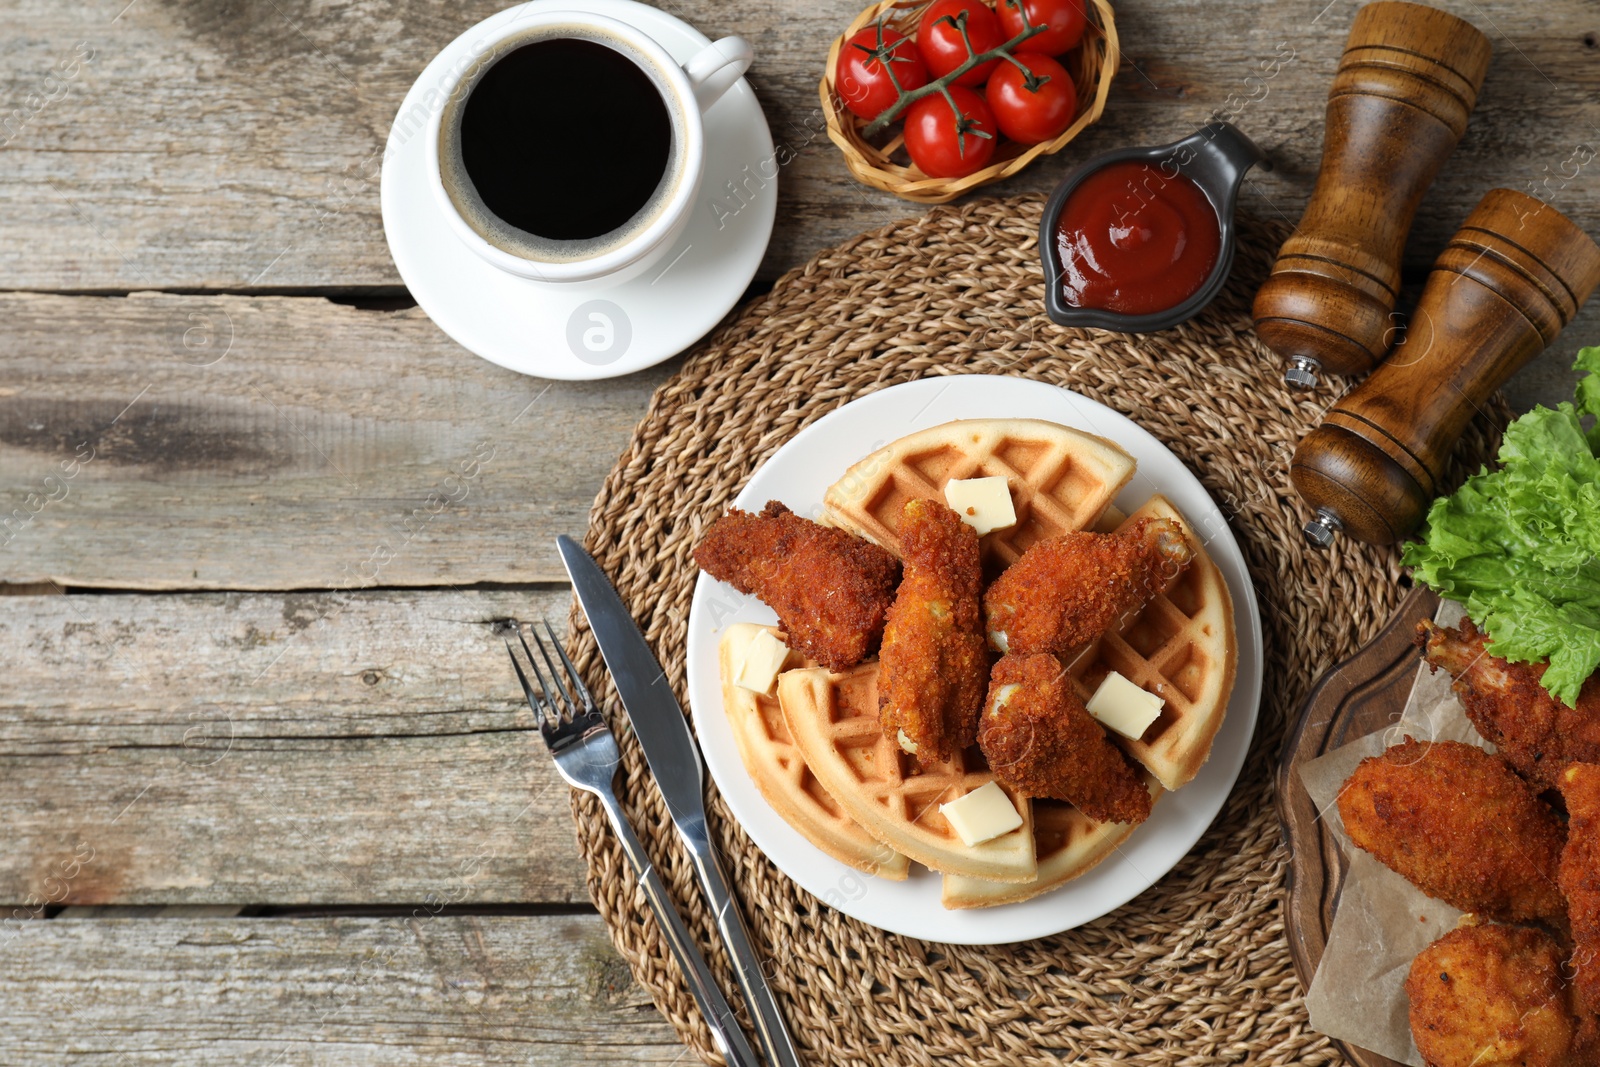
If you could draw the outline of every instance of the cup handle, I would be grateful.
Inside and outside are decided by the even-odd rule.
[[[715,41],[694,55],[683,67],[693,89],[696,100],[702,112],[708,110],[746,71],[754,60],[754,49],[745,39],[735,36],[728,36]]]

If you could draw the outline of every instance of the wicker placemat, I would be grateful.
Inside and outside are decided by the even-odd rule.
[[[1228,514],[1257,586],[1266,638],[1264,704],[1246,767],[1224,811],[1188,857],[1157,885],[1108,917],[1063,935],[1007,948],[958,948],[889,935],[842,916],[795,886],[754,848],[712,788],[711,825],[756,938],[776,959],[770,975],[800,1048],[811,1065],[988,1064],[1315,1065],[1343,1062],[1326,1039],[1310,1031],[1285,940],[1282,905],[1286,861],[1272,802],[1272,771],[1288,719],[1319,674],[1379,629],[1403,595],[1396,553],[1342,538],[1332,551],[1311,551],[1298,531],[1307,514],[1287,481],[1288,456],[1338,387],[1307,396],[1283,387],[1280,363],[1251,332],[1248,302],[1286,231],[1246,220],[1231,286],[1207,312],[1183,328],[1143,337],[1055,327],[1042,315],[1043,283],[1035,249],[1042,198],[1027,197],[942,208],[857,238],[784,276],[769,294],[718,330],[659,391],[596,501],[586,542],[632,608],[683,700],[686,622],[695,573],[690,550],[758,465],[800,429],[847,401],[892,384],[934,375],[1015,374],[1066,386],[1129,415],[1185,460]],[[574,810],[594,901],[635,975],[695,1053],[717,1063],[709,1038],[596,802],[575,793]],[[623,729],[624,805],[733,1001],[738,989],[636,743]],[[1475,468],[1507,412],[1499,400],[1472,428],[1459,454]],[[574,617],[574,653],[591,682],[602,682],[593,641]]]

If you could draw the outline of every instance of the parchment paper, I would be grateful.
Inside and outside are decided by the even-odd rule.
[[[1472,726],[1450,688],[1450,676],[1442,670],[1435,674],[1422,662],[1400,721],[1310,762],[1301,767],[1300,780],[1351,862],[1327,946],[1306,998],[1312,1026],[1316,1031],[1416,1067],[1425,1067],[1410,1035],[1407,998],[1402,987],[1414,957],[1434,940],[1455,928],[1463,913],[1427,896],[1348,841],[1336,803],[1340,788],[1359,762],[1411,736],[1419,740],[1459,740],[1494,751]],[[1459,603],[1443,601],[1435,617],[1443,625],[1455,625],[1466,613]]]

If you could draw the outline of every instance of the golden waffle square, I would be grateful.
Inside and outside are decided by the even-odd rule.
[[[1071,804],[1058,800],[1034,798],[1032,803],[1037,876],[1027,883],[996,882],[959,875],[944,875],[941,902],[946,909],[971,909],[1026,901],[1056,888],[1088,872],[1116,850],[1137,828],[1136,824],[1096,822]],[[1164,792],[1153,776],[1145,775],[1154,801]]]
[[[1195,554],[1190,564],[1164,594],[1157,595],[1136,615],[1089,645],[1067,665],[1080,696],[1086,701],[1112,669],[1166,701],[1159,718],[1137,742],[1110,733],[1111,738],[1157,778],[1166,790],[1175,790],[1192,780],[1209,756],[1214,738],[1225,716],[1236,673],[1238,652],[1232,601],[1224,577],[1196,539],[1192,527],[1166,498],[1157,494],[1124,520],[1112,513],[1101,523],[1101,529],[1114,529],[1147,517],[1171,518],[1182,523]]]
[[[857,462],[825,493],[824,504],[833,523],[901,555],[897,531],[905,502],[921,497],[944,501],[943,488],[951,480],[995,476],[1006,477],[1017,515],[1017,525],[986,534],[979,543],[990,566],[1009,567],[1034,542],[1092,526],[1135,470],[1135,460],[1111,441],[1045,421],[1022,419],[956,420],[903,437]]]
[[[964,754],[946,763],[919,768],[915,759],[882,734],[879,715],[876,662],[870,662],[837,674],[820,667],[787,671],[778,678],[779,702],[793,738],[814,775],[858,824],[896,851],[935,870],[1001,882],[1030,882],[1037,874],[1030,803],[1009,789],[1005,790],[1024,820],[1021,827],[977,846],[966,846],[938,809],[994,779],[978,758]]]
[[[860,827],[819,783],[794,743],[775,695],[757,693],[733,684],[750,644],[763,629],[782,637],[776,628],[742,623],[729,626],[718,645],[724,708],[745,767],[768,803],[812,844],[834,858],[861,871],[897,881],[908,877],[909,861]],[[785,670],[816,665],[792,649],[782,665]]]

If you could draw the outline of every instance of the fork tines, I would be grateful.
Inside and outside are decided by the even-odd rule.
[[[541,721],[553,726],[576,719],[582,713],[588,715],[596,714],[596,708],[574,665],[547,620],[541,620],[546,634],[542,637],[537,624],[527,624],[538,650],[537,656],[523,637],[523,623],[513,620],[512,625],[538,683],[538,692],[533,689],[509,638],[505,638],[508,652],[529,704]],[[549,649],[553,645],[564,671],[558,669]]]

